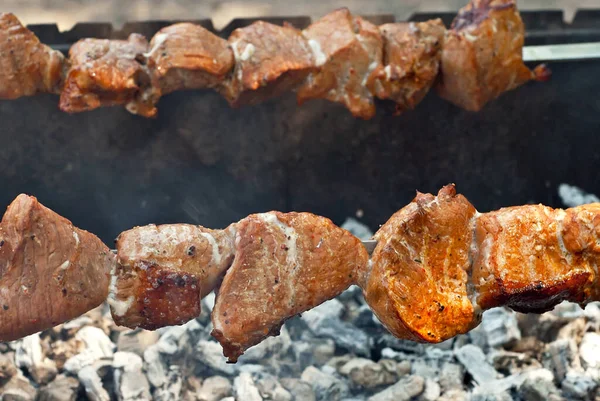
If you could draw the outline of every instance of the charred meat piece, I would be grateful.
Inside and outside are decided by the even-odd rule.
[[[238,106],[246,104],[253,105],[270,98],[278,96],[298,86],[315,67],[312,53],[308,44],[299,31],[290,26],[279,26],[260,21],[243,28],[236,29],[229,38],[229,44],[235,57],[235,68],[229,79],[223,83],[219,90],[232,106]]]
[[[413,202],[392,216],[374,236],[378,242],[371,259],[372,267],[367,284],[362,284],[366,301],[379,319],[391,333],[400,338],[421,342],[440,342],[459,334],[467,332],[479,323],[481,311],[473,305],[469,288],[470,259],[469,254],[472,241],[475,209],[462,195],[456,195],[454,186],[446,186],[436,196],[419,193]]]
[[[10,341],[54,326],[76,317],[100,305],[107,297],[109,282],[109,274],[115,263],[114,255],[96,236],[73,226],[71,222],[43,206],[35,198],[20,194],[8,208],[0,225],[0,341]]]
[[[437,90],[441,97],[462,108],[472,111],[479,111],[489,102],[507,91],[512,90],[533,79],[546,80],[550,72],[542,66],[531,72],[522,60],[522,50],[524,43],[524,25],[513,0],[472,0],[467,6],[460,10],[447,34],[442,52],[441,73]]]
[[[440,19],[417,23],[392,23],[381,25],[379,29],[384,40],[384,65],[378,67],[374,72],[375,78],[369,81],[369,88],[374,95],[381,99],[389,99],[395,101],[398,114],[406,110],[412,110],[423,99],[430,89],[438,76],[442,47],[446,30]]]
[[[330,13],[308,27],[303,33],[312,49],[318,70],[310,74],[305,82],[298,90],[297,98],[300,104],[310,99],[322,98],[343,104],[351,111],[354,116],[366,119],[373,117],[375,113],[375,107],[372,94],[369,90],[370,81],[374,79],[374,72],[380,67],[383,60],[383,40],[377,27],[359,17],[353,17],[348,9],[343,8]]]
[[[61,110],[72,113],[90,110],[104,106],[123,105],[132,113],[148,117],[154,116],[156,112],[155,104],[160,94],[155,88],[153,76],[144,64],[145,60],[144,54],[148,49],[148,42],[143,36],[136,34],[131,34],[127,40],[87,39],[80,40],[71,47],[69,54],[72,65],[68,72],[63,92],[61,93],[60,104]]]
[[[234,58],[233,53],[227,41],[215,35],[201,26],[189,23],[181,23],[162,28],[153,38],[150,43],[150,50],[147,56],[149,60],[148,62],[156,72],[161,90],[163,94],[185,89],[197,89],[213,87],[222,82],[233,68],[234,64]]]
[[[117,261],[116,270],[111,273],[110,293],[108,298],[113,318],[117,324],[133,328],[154,329],[165,326],[182,324],[200,315],[200,300],[215,288],[233,259],[233,230],[212,230],[197,226],[182,224],[138,227],[123,233],[117,238]]]
[[[24,27],[12,13],[0,13],[0,99],[13,99],[23,96],[30,96],[40,92],[59,93],[61,88],[63,69],[65,62],[63,55],[59,52],[53,50],[40,42],[36,35]]]
[[[553,209],[540,205],[528,205],[502,209],[498,211],[484,214],[478,218],[476,228],[477,253],[473,267],[473,282],[478,294],[477,302],[484,309],[505,305],[517,311],[543,313],[564,300],[586,304],[592,295],[597,299],[598,290],[595,268],[598,262],[598,235],[600,231],[600,205],[587,205],[567,210]]]
[[[225,355],[233,363],[248,348],[257,344],[269,336],[277,335],[282,324],[288,319],[338,295],[356,281],[358,277],[366,268],[369,254],[359,240],[348,232],[336,226],[328,219],[307,213],[288,213],[270,212],[264,214],[252,215],[237,223],[235,258],[220,287],[212,314],[214,328],[213,335],[223,346]]]

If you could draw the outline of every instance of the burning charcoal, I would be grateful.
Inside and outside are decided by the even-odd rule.
[[[102,386],[102,382],[96,370],[93,366],[88,365],[80,369],[77,374],[80,383],[84,386],[86,394],[89,400],[94,401],[110,401],[110,398],[106,389]]]
[[[166,384],[162,387],[156,389],[153,394],[153,399],[157,401],[165,401],[176,400],[181,399],[183,382],[179,366],[172,365],[169,369]]]
[[[486,311],[483,315],[481,326],[487,335],[487,343],[492,347],[500,347],[509,346],[513,344],[521,338],[521,334],[518,325],[515,312],[509,310],[504,308],[498,308]]]
[[[565,377],[567,372],[570,368],[579,369],[581,366],[576,344],[574,339],[559,339],[547,345],[542,355],[542,362],[543,366],[553,372],[554,376],[561,382]]]
[[[600,334],[592,332],[589,332],[584,335],[580,345],[579,353],[581,358],[581,361],[584,368],[600,368]]]
[[[225,397],[231,395],[232,391],[232,386],[230,381],[226,378],[222,376],[214,376],[208,378],[202,383],[202,387],[200,389],[196,394],[196,400],[201,401],[218,401]]]
[[[246,363],[259,362],[269,358],[274,358],[282,354],[285,354],[289,349],[291,345],[291,338],[285,326],[282,326],[279,336],[274,337],[270,337],[255,346],[248,349],[239,359],[240,362]]]
[[[429,378],[425,380],[425,385],[423,393],[419,394],[418,401],[436,401],[440,397],[441,391],[440,385],[434,380]]]
[[[334,340],[337,346],[347,349],[357,355],[366,356],[370,356],[370,346],[371,340],[365,332],[346,322],[342,321],[339,317],[343,310],[343,306],[339,300],[331,300],[303,314],[302,318],[306,323],[314,335],[318,337],[330,338]]]
[[[316,401],[316,397],[313,390],[311,385],[304,381],[294,378],[282,378],[280,381],[283,387],[287,389],[291,393],[293,397],[292,401]]]
[[[86,326],[79,330],[75,336],[76,339],[81,341],[85,346],[84,350],[68,359],[65,363],[64,369],[69,372],[75,374],[82,368],[92,364],[101,358],[106,357],[112,357],[114,352],[114,345],[104,331],[96,327],[90,326]]]
[[[234,395],[236,400],[253,401],[262,401],[259,391],[254,382],[251,375],[248,373],[242,373],[234,379],[233,390]]]
[[[473,345],[465,345],[456,351],[456,356],[459,361],[471,375],[477,384],[484,385],[496,379],[498,375],[496,371],[486,360],[485,355],[481,349]]]
[[[395,384],[380,392],[370,397],[367,401],[408,401],[424,392],[425,381],[422,377],[413,375],[411,376],[407,376],[401,379]]]
[[[553,382],[554,378],[552,372],[546,369],[537,369],[535,370],[529,371],[525,374],[526,378],[519,388],[519,396],[525,401],[541,401],[548,400],[549,396],[558,392]]]
[[[149,383],[142,371],[143,363],[142,358],[136,354],[129,352],[115,352],[113,364],[115,369],[114,374],[114,378],[118,401],[140,400],[149,399],[150,397]]]
[[[18,373],[17,367],[15,366],[13,354],[0,354],[0,384],[4,383],[10,379]]]
[[[324,372],[313,366],[310,366],[304,370],[301,376],[301,380],[310,383],[315,393],[316,399],[318,401],[338,401],[340,400],[350,393],[347,384],[332,374]]]
[[[202,340],[197,343],[194,356],[198,362],[205,366],[214,374],[223,374],[227,376],[232,376],[236,374],[237,370],[236,365],[228,364],[223,357],[223,351],[218,342]]]
[[[14,376],[4,384],[0,384],[0,393],[2,401],[8,401],[12,400],[17,401],[32,401],[36,396],[36,390],[27,378],[20,373]]]
[[[367,304],[364,304],[359,307],[352,321],[352,323],[359,328],[368,330],[371,329],[377,329],[382,327],[370,308]]]
[[[256,376],[255,382],[260,394],[263,398],[263,399],[275,401],[291,401],[292,397],[291,393],[282,386],[279,382],[275,376],[268,374],[261,374]]]
[[[143,356],[144,351],[151,345],[155,344],[159,338],[157,331],[150,331],[139,329],[134,330],[129,330],[121,332],[117,341],[117,350],[123,352],[132,352],[140,356]]]
[[[581,372],[573,370],[570,370],[561,384],[563,394],[571,399],[587,400],[591,398],[592,392],[596,389],[597,385],[592,378]]]
[[[460,389],[453,389],[444,393],[437,401],[462,401],[467,400],[470,398],[469,396],[464,390]]]
[[[464,380],[464,368],[460,365],[450,362],[444,362],[441,367],[439,378],[439,383],[442,388],[446,392],[453,389],[462,389]]]
[[[349,217],[344,222],[341,227],[342,228],[350,232],[357,237],[362,240],[368,240],[373,236],[373,232],[369,228],[369,227],[364,224],[353,218]]]
[[[393,384],[397,380],[397,376],[396,372],[391,372],[385,369],[384,366],[369,359],[361,358],[354,358],[341,367],[339,371],[342,375],[349,377],[353,384],[356,386],[368,389],[376,388],[381,386]]]
[[[398,374],[400,377],[405,376],[410,374],[412,370],[412,365],[410,361],[406,360],[402,361],[400,361],[397,365],[397,370]]]
[[[470,399],[472,401],[512,401],[513,399],[508,391],[496,392],[489,391],[486,387],[479,387],[473,393]]]
[[[151,346],[145,350],[143,356],[146,374],[149,381],[155,388],[158,388],[167,382],[167,370],[165,358],[160,353],[156,344]]]
[[[75,401],[76,399],[79,387],[79,381],[75,378],[62,375],[58,375],[51,383],[46,386],[41,388],[38,395],[37,401]]]
[[[292,350],[296,363],[303,369],[310,365],[320,366],[325,364],[335,355],[335,344],[333,340],[329,339],[312,339],[308,341],[297,341],[292,344]]]
[[[26,369],[37,384],[46,384],[54,379],[57,374],[57,370],[56,363],[52,360],[44,356],[39,333],[28,336],[20,341],[17,349],[15,358],[17,366]]]

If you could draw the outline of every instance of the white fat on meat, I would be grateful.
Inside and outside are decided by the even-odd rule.
[[[315,65],[318,67],[322,66],[327,61],[327,57],[323,52],[321,46],[319,42],[313,39],[309,39],[308,44],[313,54],[315,61]]]
[[[202,236],[208,240],[212,247],[212,256],[211,261],[217,266],[221,264],[221,255],[219,251],[219,246],[215,239],[211,234],[207,233],[201,233],[201,237]]]
[[[116,263],[112,268],[110,273],[111,275],[111,279],[109,287],[109,294],[107,300],[108,304],[109,304],[114,315],[121,317],[127,312],[133,303],[134,299],[133,295],[128,297],[125,301],[118,299],[118,289],[117,285],[118,277],[116,271]]]
[[[264,213],[258,215],[260,219],[264,221],[266,224],[277,227],[284,233],[285,237],[285,245],[287,249],[286,263],[289,265],[297,265],[298,262],[297,257],[297,243],[298,235],[295,229],[287,225],[280,221],[274,213]]]
[[[253,54],[254,54],[256,49],[254,45],[250,43],[248,43],[240,56],[240,58],[242,61],[246,61],[250,58],[251,58]]]
[[[143,54],[144,57],[151,57],[162,45],[167,39],[169,35],[165,33],[159,33],[153,38],[154,44],[152,48],[149,52]]]

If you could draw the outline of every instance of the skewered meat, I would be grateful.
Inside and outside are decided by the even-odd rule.
[[[328,219],[308,213],[287,213],[272,212],[264,214],[252,215],[236,224],[235,258],[231,267],[227,272],[218,293],[212,316],[214,329],[212,334],[221,344],[230,362],[234,362],[248,348],[257,344],[269,336],[277,335],[284,321],[338,295],[354,283],[359,275],[364,273],[368,260],[368,253],[359,240],[348,232],[336,226]]]
[[[109,250],[96,236],[75,227],[67,220],[41,205],[35,198],[20,194],[8,208],[0,225],[0,339],[4,341],[16,339],[56,325],[76,317],[101,304],[108,294],[109,273],[114,263],[114,256]]]
[[[85,39],[75,44],[70,51],[71,68],[64,73],[62,56],[43,45],[10,14],[1,14],[0,21],[0,98],[10,99],[40,92],[61,92],[60,109],[69,112],[78,112],[113,105],[125,105],[130,112],[148,117],[156,115],[156,104],[162,94],[184,89],[215,88],[235,107],[259,102],[295,89],[299,105],[310,99],[321,98],[343,104],[357,117],[368,119],[375,115],[374,97],[396,101],[398,113],[414,108],[423,98],[437,79],[437,92],[444,98],[465,109],[477,111],[492,99],[531,80],[547,80],[550,71],[541,65],[532,72],[523,63],[524,26],[513,0],[472,0],[457,16],[449,32],[438,19],[422,23],[405,23],[387,24],[377,27],[361,18],[352,16],[348,9],[339,9],[323,17],[301,32],[289,25],[278,26],[261,21],[235,30],[226,42],[201,27],[187,23],[179,23],[163,29],[156,34],[149,45],[141,35],[132,34],[127,41],[115,40]]]
[[[136,34],[131,34],[127,40],[83,39],[73,45],[69,51],[71,65],[65,80],[65,86],[61,94],[60,103],[61,110],[69,112],[77,112],[91,110],[104,106],[123,105],[132,113],[148,117],[154,116],[156,112],[155,104],[159,95],[154,89],[157,85],[153,82],[153,75],[142,62],[148,49],[148,42],[143,36]]]
[[[437,90],[441,97],[462,108],[472,111],[479,111],[491,100],[531,80],[544,80],[548,78],[549,71],[542,65],[534,71],[529,70],[522,60],[522,50],[524,43],[524,25],[513,0],[472,0],[469,4],[460,10],[451,27],[447,33],[442,53],[440,78]]]
[[[0,98],[9,99],[33,95],[40,92],[59,93],[62,79],[62,71],[65,61],[62,54],[41,43],[33,33],[24,27],[14,15],[9,13],[0,13]]]
[[[371,259],[372,268],[367,285],[363,285],[366,301],[386,328],[397,337],[424,342],[439,342],[458,334],[467,332],[480,322],[481,311],[473,301],[469,281],[475,208],[461,195],[456,195],[453,185],[442,188],[437,196],[419,193],[413,202],[395,214],[381,228],[374,237],[378,242]]]
[[[213,289],[218,293],[212,316],[215,337],[222,343],[225,355],[233,362],[248,348],[275,334],[287,319],[338,295],[351,284],[358,284],[379,320],[397,337],[422,342],[439,342],[471,329],[479,323],[482,310],[504,305],[519,311],[540,313],[567,299],[583,305],[600,299],[597,273],[600,227],[600,203],[564,210],[537,205],[519,206],[481,214],[452,186],[442,187],[437,196],[418,193],[414,201],[398,212],[375,234],[378,244],[370,258],[359,240],[327,219],[307,213],[267,213],[250,216],[222,231],[187,225],[146,226],[127,231],[118,238],[118,260],[93,235],[73,227],[71,223],[40,205],[33,197],[21,196],[10,206],[0,226],[0,267],[0,301],[0,340],[17,338],[62,322],[98,305],[108,295],[108,275],[112,275],[108,299],[116,322],[131,327],[157,328],[165,325],[180,324],[200,314],[200,299]]]
[[[319,69],[309,75],[306,81],[298,90],[298,99],[299,105],[311,98],[324,98],[334,102],[343,103],[355,116],[367,119],[372,118],[376,112],[372,94],[368,88],[373,77],[374,71],[381,66],[383,55],[383,40],[376,26],[359,17],[353,17],[348,9],[343,8],[330,13],[308,27],[303,33],[315,55],[315,63]]]
[[[384,65],[377,68],[374,72],[375,78],[370,81],[368,86],[371,92],[381,99],[389,99],[395,102],[398,113],[413,109],[426,95],[434,83],[438,75],[442,47],[446,30],[441,20],[437,19],[426,22],[416,23],[392,23],[381,25],[379,29],[384,40]]]
[[[109,299],[113,318],[117,324],[133,328],[155,329],[167,325],[182,324],[200,315],[200,300],[215,288],[233,259],[233,231],[229,229],[224,231],[207,229],[202,227],[182,224],[167,225],[138,227],[123,233],[117,239],[117,260],[116,271],[112,272]]]
[[[298,86],[314,68],[313,57],[308,44],[299,31],[290,26],[279,26],[260,21],[243,28],[236,29],[229,38],[229,44],[235,57],[236,64],[231,77],[222,84],[220,91],[233,107],[245,104],[256,104],[267,99],[278,96]]]
[[[187,23],[179,23],[162,29],[153,37],[150,43],[150,50],[147,55],[149,63],[156,72],[161,92],[165,94],[179,90],[208,88],[215,87],[224,80],[229,72],[233,69],[235,60],[227,41],[215,35],[199,25]]]

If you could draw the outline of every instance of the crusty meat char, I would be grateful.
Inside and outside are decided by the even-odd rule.
[[[23,26],[13,14],[7,13],[0,13],[0,98],[9,99],[14,99],[24,96],[29,96],[39,93],[59,93],[62,81],[62,77],[65,60],[62,54],[41,43],[36,35]]]
[[[213,230],[198,226],[182,224],[140,226],[123,233],[117,239],[117,262],[116,269],[112,274],[109,298],[113,318],[117,324],[133,328],[155,329],[167,325],[175,325],[182,324],[200,315],[200,300],[216,288],[233,259],[233,230]]]
[[[109,282],[109,273],[115,262],[115,257],[110,251],[96,236],[73,226],[71,222],[43,206],[34,197],[19,195],[8,208],[0,225],[0,341],[13,340],[59,324],[76,317],[100,305],[107,298]]]
[[[357,280],[358,276],[366,270],[369,255],[359,240],[348,232],[336,226],[328,219],[308,213],[288,213],[270,212],[251,216],[236,223],[235,258],[219,289],[212,317],[214,327],[213,334],[222,345],[226,356],[233,362],[248,348],[257,344],[269,336],[278,335],[281,325],[288,319],[340,294]]]

